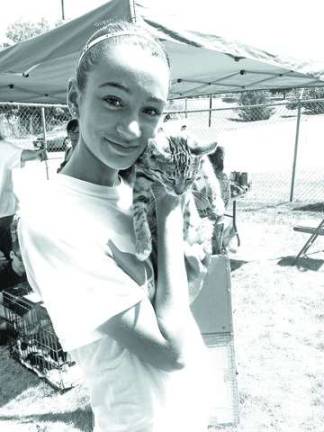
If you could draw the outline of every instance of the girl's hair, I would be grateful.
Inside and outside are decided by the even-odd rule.
[[[165,50],[158,40],[155,39],[149,32],[139,25],[125,21],[112,21],[95,32],[88,40],[81,53],[78,64],[76,78],[78,86],[80,90],[84,90],[87,80],[87,75],[103,56],[108,46],[114,45],[118,45],[121,41],[130,45],[139,47],[151,54],[153,56],[163,59],[170,69],[170,63],[169,58]]]

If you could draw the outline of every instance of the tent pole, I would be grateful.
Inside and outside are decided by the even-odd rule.
[[[130,21],[131,22],[135,23],[137,20],[135,8],[135,1],[133,0],[128,0],[129,5]]]
[[[47,157],[47,145],[46,128],[46,124],[45,111],[45,107],[41,107],[41,118],[42,122],[43,136],[44,144],[46,152],[45,166],[46,170],[46,177],[48,181],[49,179],[49,171]]]
[[[64,0],[61,0],[61,7],[62,19],[64,22],[65,18],[64,5]]]
[[[211,122],[213,102],[213,97],[211,94],[209,97],[209,110],[208,123],[208,127],[211,127]]]
[[[299,135],[300,126],[301,114],[301,107],[300,98],[298,98],[298,104],[297,117],[296,130],[295,139],[294,154],[292,172],[291,182],[290,195],[290,202],[294,201],[293,200],[294,194],[295,179],[296,171],[297,155],[298,151]]]

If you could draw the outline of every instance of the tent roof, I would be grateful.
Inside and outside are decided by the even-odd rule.
[[[170,57],[172,66],[172,82],[170,99],[185,97],[259,89],[324,86],[324,74],[313,69],[310,63],[289,60],[261,50],[233,41],[226,40],[209,29],[207,34],[204,30],[204,21],[198,18],[194,29],[175,16],[162,10],[156,2],[145,0],[111,0],[100,7],[80,17],[70,21],[48,32],[0,51],[0,102],[51,103],[65,103],[66,91],[68,79],[73,75],[80,51],[88,38],[104,21],[111,19],[144,20],[145,25],[164,43]],[[193,2],[188,2],[187,8],[195,8]],[[199,1],[200,8],[204,5],[204,0]]]

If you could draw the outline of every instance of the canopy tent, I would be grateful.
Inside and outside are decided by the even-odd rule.
[[[44,34],[0,51],[0,102],[51,103],[65,103],[65,98],[68,79],[73,75],[80,51],[91,33],[106,21],[119,18],[141,21],[161,40],[169,54],[172,66],[172,81],[170,99],[231,92],[239,92],[245,90],[302,87],[314,87],[324,85],[324,72],[312,70],[312,65],[305,62],[292,61],[261,50],[233,41],[226,40],[209,29],[205,31],[204,21],[197,17],[194,29],[184,23],[183,17],[166,13],[157,2],[146,0],[111,0],[100,7],[80,17],[70,21]],[[193,2],[188,2],[185,13],[190,14],[189,8],[194,13],[198,6]],[[206,5],[202,0],[198,3],[200,9]],[[205,9],[205,17],[210,12]]]

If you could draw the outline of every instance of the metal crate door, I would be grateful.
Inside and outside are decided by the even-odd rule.
[[[210,421],[210,426],[229,425],[237,424],[239,417],[239,399],[237,385],[233,330],[231,300],[231,280],[230,263],[228,257],[224,255],[214,255],[211,259],[206,278],[202,289],[199,295],[192,305],[192,311],[198,324],[203,337],[208,347],[213,367],[211,381],[215,390],[213,395],[211,416]]]

